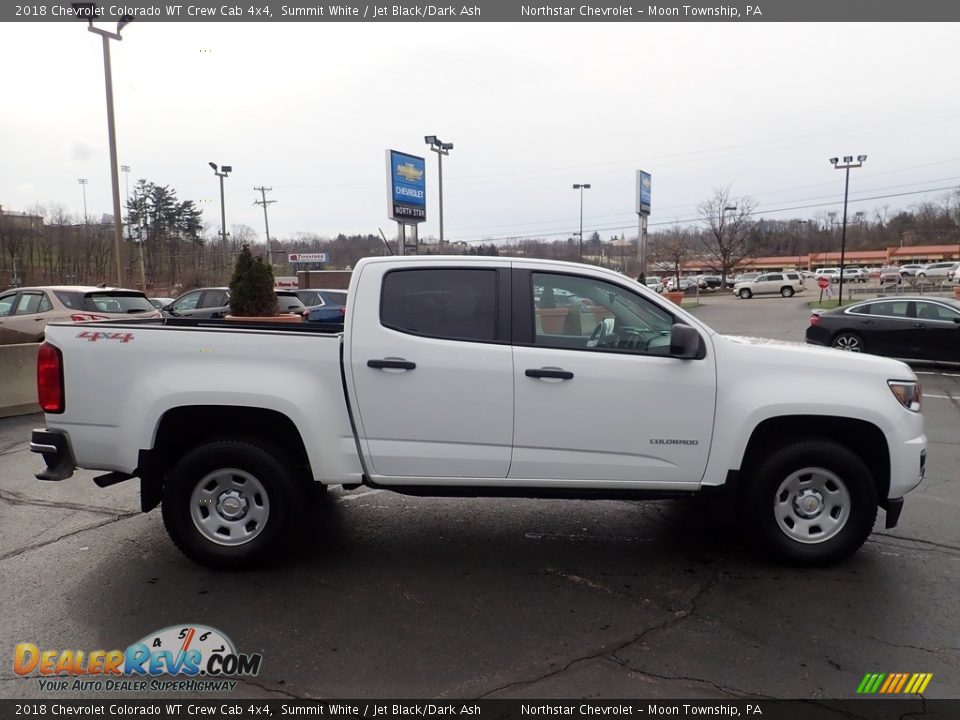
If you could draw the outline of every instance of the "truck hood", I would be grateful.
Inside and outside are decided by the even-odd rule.
[[[728,345],[731,355],[737,356],[743,353],[744,361],[783,365],[784,369],[802,367],[813,371],[822,370],[843,373],[858,372],[882,375],[889,379],[917,379],[910,366],[901,361],[869,354],[846,352],[830,348],[798,342],[745,336],[719,335],[715,339]]]

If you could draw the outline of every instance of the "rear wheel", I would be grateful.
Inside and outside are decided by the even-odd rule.
[[[199,446],[188,452],[174,467],[165,484],[162,506],[164,524],[172,540],[183,553],[196,562],[215,569],[239,569],[255,566],[275,556],[293,536],[300,522],[304,494],[283,454],[277,450],[263,448],[240,439],[225,439]]]
[[[752,297],[752,293],[748,288],[744,288],[739,291],[740,298],[745,299],[749,299]]]
[[[755,529],[766,548],[781,559],[797,564],[814,566],[835,563],[847,557],[860,548],[870,534],[877,515],[877,492],[872,475],[862,460],[847,447],[827,440],[811,439],[787,445],[770,455],[757,469],[748,488],[751,515]]]
[[[841,332],[832,339],[832,347],[847,351],[860,353],[866,352],[862,338],[855,333],[849,332]]]
[[[781,289],[781,295],[786,298],[788,298],[794,295],[794,291],[792,287],[787,286]]]

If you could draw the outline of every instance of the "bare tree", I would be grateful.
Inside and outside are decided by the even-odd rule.
[[[689,230],[678,225],[666,231],[651,234],[650,238],[649,257],[654,266],[668,269],[676,277],[676,287],[679,287],[680,274],[683,263],[693,254],[693,237]]]
[[[743,262],[755,254],[756,237],[752,215],[757,203],[751,198],[746,196],[737,198],[732,197],[730,187],[715,189],[710,197],[698,206],[697,210],[705,229],[701,239],[706,252],[706,264],[713,271],[721,274],[721,287],[725,287],[727,275],[733,273]]]

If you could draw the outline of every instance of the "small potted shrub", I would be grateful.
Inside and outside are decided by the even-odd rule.
[[[229,286],[230,290],[230,318],[245,319],[255,318],[276,321],[300,322],[303,318],[293,314],[279,315],[277,299],[274,289],[275,283],[272,268],[259,257],[254,258],[248,245],[244,245],[237,260]]]

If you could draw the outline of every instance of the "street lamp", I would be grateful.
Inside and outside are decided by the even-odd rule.
[[[845,247],[847,220],[847,211],[849,187],[849,169],[861,167],[867,158],[867,155],[858,155],[855,163],[853,156],[844,156],[842,165],[838,157],[829,158],[829,162],[838,170],[845,170],[845,188],[842,227],[840,268],[840,284],[838,305],[842,306],[844,279]]]
[[[454,144],[444,142],[434,135],[427,135],[424,139],[432,151],[436,152],[438,157],[438,176],[439,198],[439,252],[443,254],[444,238],[443,215],[443,194],[442,171],[442,156],[449,155],[449,151],[453,149]]]
[[[580,219],[579,242],[578,257],[579,255],[579,262],[583,263],[583,190],[592,188],[590,184],[573,184],[572,188],[576,190],[580,190]]]
[[[115,257],[118,287],[123,285],[121,256],[122,224],[120,205],[118,167],[115,126],[109,39],[122,40],[120,31],[134,19],[129,15],[123,15],[117,23],[115,32],[111,32],[94,27],[93,20],[96,16],[96,3],[71,3],[77,18],[88,22],[88,31],[101,36],[103,52],[108,126],[108,132],[113,200]]]
[[[225,266],[229,269],[229,251],[227,241],[227,235],[225,225],[224,179],[232,170],[232,166],[223,165],[218,168],[217,164],[213,162],[209,162],[208,164],[219,178],[221,207],[221,224],[222,246],[224,257]]]
[[[84,223],[87,224],[88,222],[87,206],[86,197],[86,186],[88,183],[88,178],[79,178],[78,181],[82,188],[83,201],[84,213]]]

